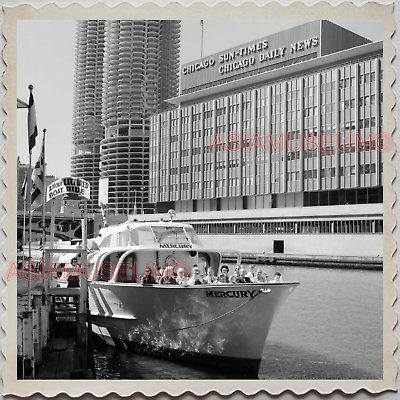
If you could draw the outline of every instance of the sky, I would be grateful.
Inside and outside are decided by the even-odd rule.
[[[76,22],[63,20],[42,20],[38,21],[26,20],[19,20],[17,30],[17,97],[28,103],[29,95],[28,85],[33,84],[39,137],[32,154],[32,165],[36,162],[39,155],[43,129],[46,129],[46,152],[47,174],[63,177],[70,175],[71,140],[73,115],[75,31]],[[203,53],[204,57],[259,38],[308,22],[304,20],[204,20]],[[181,30],[181,65],[201,57],[201,30],[200,21],[182,21]],[[334,22],[373,41],[382,40],[382,21],[355,21],[343,20]],[[17,153],[22,163],[29,163],[27,131],[27,109],[19,109],[17,113]]]

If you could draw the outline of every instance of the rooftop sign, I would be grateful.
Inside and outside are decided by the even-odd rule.
[[[271,49],[267,40],[260,41],[241,48],[223,53],[218,55],[217,59],[212,56],[207,59],[198,61],[194,63],[183,66],[181,73],[184,75],[192,74],[205,69],[216,67],[219,74],[223,75],[236,70],[243,69],[256,65],[262,66],[261,64],[276,60],[285,58],[289,53],[302,55],[305,50],[311,49],[319,45],[319,37],[314,37],[294,43],[291,43],[289,47],[283,46]]]
[[[186,64],[181,66],[181,94],[201,89],[209,86],[234,80],[249,74],[257,74],[266,71],[320,56],[322,43],[321,36],[321,21],[312,21],[312,22],[261,38]]]

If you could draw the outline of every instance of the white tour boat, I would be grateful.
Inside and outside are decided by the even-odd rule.
[[[207,284],[188,286],[173,284],[148,284],[143,281],[146,266],[150,268],[152,277],[159,278],[163,267],[183,268],[186,274],[191,276],[193,267],[198,266],[203,274],[208,265],[218,274],[221,267],[221,251],[203,248],[191,225],[169,221],[152,222],[130,222],[101,229],[96,250],[89,252],[87,269],[89,305],[92,317],[93,331],[110,344],[152,355],[195,360],[216,365],[235,367],[253,374],[258,371],[265,342],[274,316],[292,290],[298,286],[299,282],[230,284]]]

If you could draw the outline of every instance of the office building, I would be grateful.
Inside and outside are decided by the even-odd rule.
[[[379,138],[383,122],[382,60],[383,42],[372,42],[329,21],[313,21],[188,63],[181,67],[181,94],[168,101],[180,107],[152,117],[150,143],[150,201],[155,202],[160,213],[174,207],[180,220],[190,221],[202,236],[204,244],[253,252],[263,252],[381,257],[383,253],[383,177],[382,142]]]

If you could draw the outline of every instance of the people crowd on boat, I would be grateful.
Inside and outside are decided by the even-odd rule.
[[[205,266],[205,277],[202,276],[200,268],[196,264],[192,268],[191,275],[188,270],[180,267],[176,271],[176,266],[166,264],[156,275],[152,274],[150,267],[146,265],[145,274],[140,280],[144,284],[175,284],[183,286],[190,286],[206,284],[207,285],[213,284],[244,283],[282,283],[282,273],[276,272],[273,280],[269,281],[267,274],[260,269],[256,270],[254,265],[249,265],[249,271],[242,265],[237,265],[233,274],[229,277],[229,269],[228,265],[222,265],[217,277],[212,266]]]

